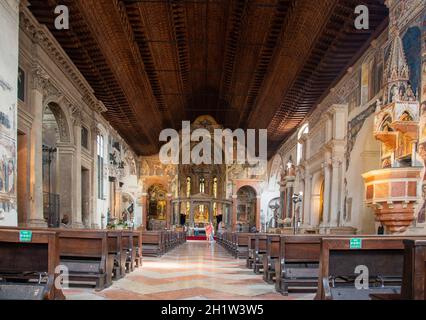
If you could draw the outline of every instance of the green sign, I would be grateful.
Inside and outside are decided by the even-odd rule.
[[[361,249],[362,247],[362,239],[360,238],[351,238],[350,241],[350,249]]]
[[[20,230],[19,237],[20,242],[31,242],[32,240],[32,231],[26,230]]]

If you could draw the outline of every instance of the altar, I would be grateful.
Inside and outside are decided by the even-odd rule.
[[[218,218],[221,222],[223,218],[229,219],[232,202],[227,200],[218,199],[204,193],[200,193],[187,197],[183,197],[172,201],[172,205],[174,209],[174,213],[173,214],[175,221],[179,221],[179,224],[188,226],[188,235],[192,236],[197,234],[201,235],[205,235],[205,227],[211,223],[216,225]]]
[[[190,228],[190,234],[196,236],[206,236],[206,228],[204,227],[192,227],[194,228]]]

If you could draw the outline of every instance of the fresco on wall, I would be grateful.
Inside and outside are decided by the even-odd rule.
[[[0,90],[0,225],[5,225],[12,226],[17,224],[15,179],[16,173],[15,169],[16,161],[16,119],[17,97],[18,63],[18,56],[19,52],[18,47],[18,4],[12,6],[8,2],[0,5]]]
[[[415,95],[417,96],[420,88],[420,82],[421,60],[421,30],[417,27],[413,27],[408,29],[404,36],[402,40],[407,62],[410,72],[410,83]]]

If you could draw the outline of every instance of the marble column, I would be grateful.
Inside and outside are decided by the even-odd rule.
[[[96,124],[97,123],[93,123],[91,128],[92,154],[92,160],[93,158],[92,167],[92,180],[91,207],[91,222],[92,220],[91,227],[95,229],[101,228],[100,227],[99,223],[101,219],[98,215],[97,206],[97,201],[99,196],[98,191],[98,169],[97,146],[97,137],[99,133],[99,130]],[[101,175],[102,177],[102,172]]]
[[[311,198],[312,180],[313,176],[310,174],[305,174],[306,179],[305,180],[304,190],[303,201],[303,206],[304,224],[310,225],[312,224],[311,211]]]
[[[43,105],[43,92],[48,82],[48,78],[46,73],[38,66],[33,69],[32,78],[33,76],[33,83],[31,95],[33,119],[30,138],[30,157],[31,161],[30,170],[30,215],[28,225],[31,226],[38,227],[36,226],[46,227],[47,224],[43,216],[43,183],[42,168],[43,156],[42,147],[43,143],[42,139]]]
[[[73,106],[72,109],[73,131],[74,135],[74,144],[75,148],[74,161],[74,172],[73,189],[72,191],[73,195],[72,199],[73,199],[72,226],[74,228],[83,228],[82,217],[82,204],[81,187],[82,183],[81,178],[81,120],[81,111],[77,107]]]
[[[340,184],[340,171],[341,161],[338,159],[333,159],[331,165],[331,178],[330,201],[330,227],[337,227],[339,222],[339,213],[340,209],[339,196],[340,192],[342,192]]]
[[[330,193],[331,177],[329,161],[327,160],[323,163],[324,177],[324,184],[323,205],[323,220],[322,225],[324,226],[328,226],[329,222],[330,210]]]

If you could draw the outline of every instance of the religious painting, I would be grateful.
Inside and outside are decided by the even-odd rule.
[[[0,137],[0,194],[2,195],[15,196],[15,165],[16,153],[15,142],[5,137]]]
[[[148,215],[150,219],[161,220],[166,220],[166,189],[160,184],[156,184],[151,186],[148,190],[148,202],[147,207],[148,211]]]

